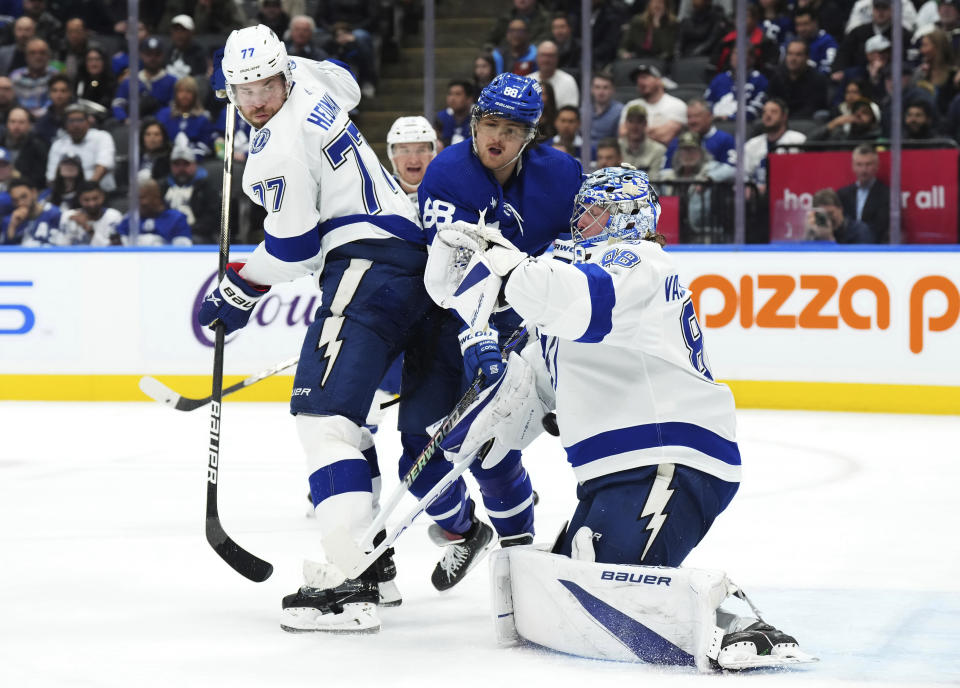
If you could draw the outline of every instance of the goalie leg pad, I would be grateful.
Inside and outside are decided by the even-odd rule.
[[[694,666],[703,672],[712,670],[708,650],[723,633],[716,626],[716,609],[733,588],[724,573],[719,571],[602,564],[575,560],[531,548],[508,548],[493,561],[494,606],[500,637],[510,637],[508,616],[511,611],[517,637],[564,653],[591,658],[637,662]],[[509,577],[509,600],[503,581]],[[508,571],[503,565],[504,557],[509,561]]]

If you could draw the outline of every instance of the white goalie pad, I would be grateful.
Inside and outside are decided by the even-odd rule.
[[[736,588],[722,571],[617,565],[579,561],[530,547],[516,547],[498,551],[490,560],[493,613],[499,643],[510,644],[523,640],[571,655],[597,659],[692,666],[703,672],[712,671],[708,653],[718,646],[724,632],[716,626],[716,609]]]

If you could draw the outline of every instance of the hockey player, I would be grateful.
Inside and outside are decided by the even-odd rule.
[[[472,138],[445,148],[430,165],[418,190],[422,222],[428,237],[454,222],[472,225],[486,221],[531,255],[543,253],[559,235],[566,232],[573,199],[583,176],[577,160],[534,141],[543,107],[540,85],[534,80],[512,74],[500,74],[481,93],[471,115]],[[417,383],[433,390],[431,420],[440,420],[449,410],[480,370],[490,384],[498,378],[502,368],[499,346],[518,326],[521,319],[509,309],[489,319],[489,309],[484,314],[451,312],[436,339],[436,360],[418,376]],[[430,578],[437,589],[444,590],[454,586],[494,543],[492,529],[474,516],[474,505],[463,480],[459,480],[426,509],[436,523],[429,531],[433,540],[447,549]],[[519,452],[513,451],[490,471],[476,463],[470,468],[479,485],[485,507],[503,546],[533,540],[533,494],[530,480],[521,462]],[[406,424],[401,408],[401,429],[408,433],[401,464],[401,473],[408,469],[429,438],[412,423]],[[448,468],[442,460],[431,462],[410,489],[419,498],[438,482]]]
[[[419,329],[430,311],[436,309],[423,289],[422,272],[426,258],[425,238],[408,199],[390,177],[348,114],[360,101],[360,88],[349,70],[339,63],[288,57],[283,44],[268,27],[261,25],[232,32],[227,40],[222,63],[227,95],[253,129],[242,184],[244,194],[266,209],[265,238],[245,263],[231,263],[221,284],[203,301],[198,317],[201,324],[223,323],[228,334],[245,326],[255,305],[271,286],[316,272],[323,297],[314,322],[308,327],[294,381],[291,410],[307,458],[310,488],[321,531],[344,528],[357,540],[372,521],[377,502],[378,469],[371,461],[372,437],[363,424],[375,392],[390,362],[424,337]],[[379,631],[378,582],[392,578],[395,572],[389,552],[355,580],[347,580],[335,562],[304,561],[304,587],[283,599],[281,625],[286,631]]]
[[[509,619],[505,632],[575,654],[709,667],[708,658],[729,669],[791,661],[800,656],[795,640],[754,617],[738,617],[717,608],[734,588],[722,573],[677,569],[733,498],[740,481],[740,456],[735,433],[735,405],[730,389],[714,380],[689,290],[680,284],[677,268],[656,228],[661,208],[645,172],[623,168],[604,168],[588,176],[577,196],[572,221],[572,263],[549,257],[532,258],[489,228],[474,233],[445,229],[434,239],[428,275],[436,262],[449,265],[449,292],[459,290],[465,251],[471,254],[467,275],[482,264],[500,288],[506,300],[540,335],[539,343],[510,358],[505,375],[468,416],[473,423],[455,429],[443,444],[455,457],[471,454],[492,436],[505,448],[523,448],[534,438],[545,412],[556,408],[560,437],[578,483],[579,504],[551,554],[532,549],[502,554],[492,565],[501,595],[498,618]],[[484,464],[489,467],[499,454],[491,452]]]
[[[387,154],[393,168],[393,174],[395,179],[414,205],[418,208],[418,190],[430,163],[437,155],[437,134],[424,116],[404,116],[394,121],[387,135]]]

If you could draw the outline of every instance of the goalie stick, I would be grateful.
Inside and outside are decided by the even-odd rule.
[[[223,392],[224,326],[220,321],[214,324],[215,333],[214,360],[212,376],[211,410],[207,470],[207,487],[205,532],[208,543],[224,561],[240,574],[254,582],[261,582],[270,577],[273,571],[272,565],[240,547],[224,530],[218,512],[218,479],[220,467],[220,443],[221,409]],[[226,112],[224,168],[222,191],[220,239],[218,273],[221,281],[225,275],[230,246],[229,223],[229,211],[231,187],[235,121],[235,104],[228,102]]]
[[[355,578],[365,571],[411,525],[413,521],[477,459],[483,460],[493,444],[493,440],[488,441],[475,456],[456,462],[443,478],[408,512],[400,522],[387,532],[387,536],[367,553],[359,547],[371,545],[375,535],[384,529],[387,519],[397,507],[405,494],[440,447],[441,442],[445,439],[485,388],[485,376],[479,372],[454,408],[435,432],[426,446],[403,477],[371,525],[367,528],[358,545],[342,525],[323,536],[322,543],[328,560],[334,562],[348,578]],[[527,330],[522,326],[511,335],[502,350],[502,355],[506,355],[524,339]]]

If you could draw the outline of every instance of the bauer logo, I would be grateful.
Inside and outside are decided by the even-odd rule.
[[[250,151],[251,155],[256,154],[263,150],[270,138],[271,134],[270,130],[265,128],[258,132],[254,137]]]
[[[669,586],[671,581],[670,577],[638,573],[632,573],[620,571],[602,571],[600,580],[620,582],[626,582],[647,585],[662,585]]]
[[[290,331],[295,330],[297,335],[302,336],[306,327],[312,323],[318,306],[320,294],[311,287],[307,287],[311,293],[303,295],[299,294],[279,293],[279,289],[261,298],[254,308],[248,326],[227,338],[228,343],[238,336],[244,336],[243,333],[255,328],[265,328],[286,330]],[[203,301],[213,290],[217,282],[217,273],[213,272],[200,286],[195,295],[191,320],[192,333],[197,342],[206,347],[214,347],[213,332],[199,324],[196,315]],[[33,322],[31,313],[31,327]]]

